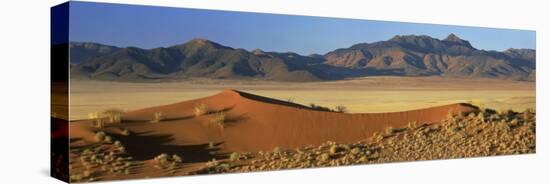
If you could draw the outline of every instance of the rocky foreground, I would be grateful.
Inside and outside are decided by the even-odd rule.
[[[384,132],[375,133],[371,138],[352,144],[341,144],[329,142],[316,147],[310,146],[293,150],[282,150],[277,148],[269,152],[247,153],[233,153],[228,160],[219,161],[213,160],[209,162],[200,170],[193,174],[242,172],[319,167],[408,161],[446,159],[503,155],[536,153],[536,114],[532,109],[520,113],[511,111],[497,112],[493,110],[487,109],[480,112],[467,114],[451,115],[444,122],[433,124],[428,124],[412,122],[406,127],[394,128],[390,127]]]

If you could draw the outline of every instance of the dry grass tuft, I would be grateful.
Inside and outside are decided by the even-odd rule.
[[[122,122],[121,115],[123,114],[123,110],[117,109],[111,108],[113,109],[108,109],[102,112],[98,112],[90,113],[88,115],[89,119],[93,120],[93,125],[98,128],[104,128],[106,124],[111,123],[109,124],[120,123]]]
[[[342,105],[339,105],[335,107],[335,112],[343,113],[347,113],[348,111],[347,107]]]
[[[207,105],[203,104],[200,104],[194,107],[194,115],[197,117],[204,115],[205,115],[211,112],[211,111]]]
[[[164,120],[165,118],[164,114],[161,112],[155,112],[153,115],[153,116],[150,122],[155,123],[159,123],[159,122]]]
[[[226,122],[227,118],[225,113],[223,112],[217,112],[210,120],[210,124],[216,125],[221,128],[225,128],[226,124]]]

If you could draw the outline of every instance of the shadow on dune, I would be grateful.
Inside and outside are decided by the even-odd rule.
[[[479,107],[469,103],[458,103],[459,105],[464,106],[475,109],[476,110],[480,110],[480,108]]]
[[[183,157],[184,162],[189,163],[205,162],[214,159],[223,159],[227,157],[226,155],[216,153],[219,149],[218,147],[221,143],[214,144],[214,148],[209,148],[209,144],[181,145],[171,145],[170,142],[174,139],[172,135],[166,134],[152,134],[148,132],[135,133],[129,136],[113,135],[114,139],[119,141],[124,145],[129,156],[131,156],[135,159],[141,161],[149,160],[163,153],[170,155],[176,154]]]
[[[233,90],[241,96],[249,99],[266,103],[274,104],[279,105],[287,106],[304,109],[311,109],[307,106],[306,106],[299,104],[286,101],[279,100],[271,98],[269,98],[261,96],[248,93],[236,90]]]
[[[227,119],[223,122],[226,124],[224,125],[228,127],[236,125],[237,123],[246,119],[247,119],[246,115],[244,114],[240,114],[242,115],[236,115],[227,117]]]

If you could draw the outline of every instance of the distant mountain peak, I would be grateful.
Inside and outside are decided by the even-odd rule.
[[[193,39],[192,39],[185,43],[186,44],[190,44],[199,46],[210,45],[221,45],[217,43],[207,39],[199,38],[195,38]]]
[[[443,41],[452,42],[450,43],[455,43],[469,47],[472,47],[470,43],[469,42],[469,41],[464,40],[459,37],[453,33],[449,34]]]
[[[215,49],[230,48],[225,46],[224,46],[220,44],[210,40],[202,38],[195,38],[190,40],[184,44],[182,45],[186,46],[195,47],[195,48],[208,47],[217,48]]]
[[[398,41],[415,40],[429,39],[433,39],[432,37],[425,35],[396,35],[389,40],[390,41]]]
[[[262,50],[260,49],[256,49],[251,52],[255,55],[263,55],[266,53]]]
[[[462,39],[453,33],[451,33],[443,40],[448,41],[462,41]]]

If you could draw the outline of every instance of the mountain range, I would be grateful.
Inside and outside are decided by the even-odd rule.
[[[144,49],[133,47],[122,48],[95,43],[83,42],[69,42],[71,70],[71,77],[88,79],[137,82],[183,80],[193,78],[294,81],[294,82],[336,80],[368,76],[433,76],[475,78],[489,78],[534,81],[536,68],[536,51],[532,49],[509,49],[502,52],[476,49],[466,40],[460,38],[452,33],[449,36],[442,40],[423,35],[398,35],[388,40],[371,43],[359,43],[346,48],[340,48],[322,55],[316,54],[305,56],[290,52],[283,53],[262,51],[258,49],[250,51],[244,49],[228,47],[206,39],[193,39],[183,44],[151,49]]]

